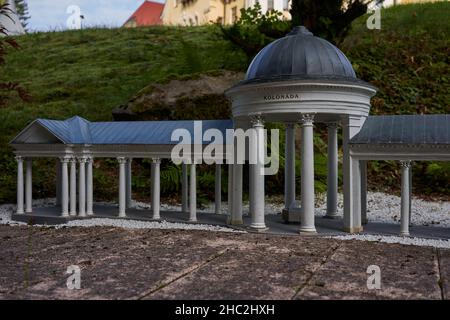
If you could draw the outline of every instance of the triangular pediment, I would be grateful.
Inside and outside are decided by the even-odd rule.
[[[35,121],[26,128],[17,136],[11,142],[11,144],[60,144],[65,143],[48,129],[41,124],[37,121]]]

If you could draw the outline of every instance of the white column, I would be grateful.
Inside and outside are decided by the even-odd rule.
[[[64,218],[69,216],[69,186],[68,167],[68,163],[71,159],[67,157],[64,157],[60,159],[61,165],[61,214]]]
[[[189,215],[190,213],[189,221],[194,222],[198,221],[197,220],[197,216],[196,212],[197,208],[196,209],[197,204],[196,197],[196,167],[195,160],[193,160],[193,162],[190,166],[190,176],[189,197]]]
[[[132,204],[132,158],[128,158],[127,160],[126,167],[126,208],[131,208]]]
[[[76,201],[76,196],[77,192],[76,187],[76,159],[71,157],[70,162],[70,215],[72,216],[76,216],[76,210],[77,206]]]
[[[152,195],[152,201],[151,205],[152,209],[153,219],[158,220],[160,219],[160,163],[161,163],[160,159],[156,158],[154,158],[152,162],[151,173],[152,187],[151,191]]]
[[[230,224],[231,224],[232,217],[233,199],[232,194],[233,196],[233,164],[228,164],[228,181],[227,198],[228,214],[227,223]]]
[[[300,233],[316,233],[314,217],[315,206],[314,177],[314,152],[313,129],[313,123],[314,115],[308,114],[303,114],[301,119],[302,125],[301,162],[301,220]]]
[[[119,165],[119,217],[126,217],[126,170],[125,166],[127,161],[125,157],[119,157],[117,158]]]
[[[85,217],[86,215],[86,170],[85,166],[86,162],[86,157],[82,157],[78,158],[79,166],[79,179],[78,183],[79,189],[78,195],[79,205],[79,209],[78,207],[80,217]]]
[[[411,220],[412,202],[412,181],[413,171],[412,173],[413,167],[413,163],[411,160],[410,167],[410,168],[408,172],[409,176],[409,224],[411,224]]]
[[[242,210],[242,204],[243,182],[243,164],[233,164],[233,177],[232,179],[233,183],[233,187],[232,191],[233,195],[232,207],[232,211],[230,223],[232,225],[243,225]]]
[[[361,183],[361,222],[362,224],[366,224],[368,223],[367,212],[367,161],[361,159],[360,163]]]
[[[335,218],[337,215],[338,189],[338,123],[329,123],[328,126],[328,154],[327,165],[328,169],[327,176],[327,210],[326,217],[331,218]]]
[[[285,11],[283,9],[285,8],[283,8],[284,6],[283,1],[285,0],[274,0],[274,10],[276,10],[280,12],[281,12]]]
[[[401,165],[402,175],[401,179],[402,183],[401,190],[401,220],[400,235],[409,236],[409,217],[410,195],[410,177],[409,179],[411,162],[409,161],[401,161]]]
[[[361,194],[360,190],[361,186],[360,163],[350,155],[349,140],[360,131],[361,125],[361,118],[359,117],[349,116],[343,120],[343,149],[344,153],[343,158],[343,178],[344,200],[344,214],[343,221],[344,225],[343,227],[344,231],[351,233],[357,233],[363,230],[361,222]]]
[[[25,212],[28,213],[32,213],[32,161],[29,157],[26,160],[26,180],[25,187],[26,185],[25,191],[26,207]]]
[[[250,227],[256,230],[263,230],[267,229],[265,223],[265,209],[264,166],[264,125],[263,118],[257,115],[252,117],[251,120],[252,126],[255,131],[256,137],[256,143],[255,143],[249,147],[253,148],[253,152],[257,155],[257,159],[256,164],[251,164],[249,169],[254,171],[251,176],[252,180],[250,181],[252,194],[251,199],[252,203],[251,207],[253,212],[251,212],[251,222]],[[233,202],[236,201],[233,194]]]
[[[285,147],[285,208],[288,209],[295,205],[295,187],[296,183],[295,162],[295,123],[287,123],[285,133],[286,138]]]
[[[86,214],[89,215],[93,215],[93,164],[93,160],[92,156],[87,158],[86,177]]]
[[[61,200],[62,194],[61,196],[62,188],[62,184],[61,186],[62,180],[61,182],[62,168],[62,164],[60,160],[58,158],[56,161],[56,204],[58,206],[62,204],[62,198]]]
[[[18,164],[17,171],[17,209],[16,213],[19,214],[24,214],[24,187],[23,166],[23,158],[20,156],[16,156],[17,166]]]
[[[221,164],[216,164],[215,171],[215,214],[221,214],[221,168]]]
[[[187,213],[189,209],[189,205],[188,196],[189,198],[188,187],[189,182],[188,179],[188,168],[186,163],[183,163],[182,166],[182,211],[183,213]]]

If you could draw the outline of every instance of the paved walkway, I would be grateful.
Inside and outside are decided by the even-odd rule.
[[[129,230],[103,227],[87,228],[45,228],[0,226],[0,298],[53,299],[290,299],[352,299],[356,298],[371,299],[399,298],[406,299],[446,299],[449,293],[450,261],[450,250],[439,250],[431,248],[358,241],[341,241],[316,237],[287,236],[263,234],[221,233],[202,231],[158,230]],[[69,265],[78,265],[81,269],[81,290],[68,290],[66,286],[67,275],[66,270]],[[368,290],[366,269],[369,265],[378,265],[381,270],[381,290]]]
[[[33,216],[25,215],[14,215],[14,218],[23,221],[31,221],[36,224],[46,224],[65,223],[68,219],[60,218],[60,208],[56,207],[48,207],[46,208],[34,208]],[[266,222],[269,230],[265,233],[294,235],[298,235],[299,224],[284,224],[280,215],[266,215]],[[410,235],[414,237],[436,239],[450,239],[450,229],[442,227],[412,226],[410,229]],[[349,234],[342,231],[342,219],[328,219],[320,217],[316,217],[315,222],[317,230],[320,235],[345,235]],[[379,223],[369,222],[364,228],[364,234],[391,235],[399,236],[400,223]],[[198,219],[200,224],[205,224],[227,226],[226,222],[227,216],[208,213],[198,213]],[[114,206],[98,205],[94,206],[95,217],[104,218],[117,218],[118,208]],[[127,209],[127,215],[128,219],[151,221],[151,210],[137,209]],[[179,222],[188,223],[189,214],[180,212],[163,212],[161,214],[162,219],[172,222]],[[244,222],[246,226],[250,225],[250,218],[244,215]]]

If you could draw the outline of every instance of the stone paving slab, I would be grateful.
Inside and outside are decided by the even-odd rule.
[[[276,235],[173,230],[129,230],[107,227],[83,228],[48,228],[0,226],[0,298],[5,299],[392,299],[440,299],[448,297],[450,266],[450,250],[437,250],[432,248],[357,241],[341,241],[319,237],[284,236]],[[66,270],[69,265],[78,265],[81,269],[81,290],[68,290],[66,286],[67,275]],[[371,263],[381,267],[381,290],[368,290],[366,269]]]

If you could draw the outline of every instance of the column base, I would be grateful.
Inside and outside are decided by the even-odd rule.
[[[124,213],[119,213],[118,217],[121,218],[126,218],[126,214]]]
[[[341,217],[336,214],[338,213],[330,213],[332,214],[327,213],[324,217],[324,218],[329,219],[338,219]]]
[[[400,236],[409,237],[410,235],[410,233],[408,232],[400,232]]]
[[[228,223],[230,225],[243,225],[243,220],[229,220]]]
[[[86,217],[87,216],[86,213],[81,213],[80,212],[79,217]]]
[[[299,234],[302,235],[313,235],[317,234],[317,232],[315,228],[316,227],[301,227],[299,231]]]
[[[25,214],[25,212],[23,211],[16,211],[16,214]]]
[[[252,231],[263,232],[268,230],[267,225],[266,227],[265,223],[252,223],[249,227]]]
[[[197,218],[191,218],[187,221],[192,222],[198,222]]]
[[[360,227],[343,227],[343,231],[349,233],[361,233],[363,231],[363,227],[362,226]]]
[[[157,221],[161,220],[161,217],[159,216],[155,216],[157,217],[152,217],[152,220],[157,220]]]
[[[87,212],[86,214],[89,216],[93,216],[94,214],[94,212]]]
[[[78,214],[75,212],[70,212],[69,215],[71,216],[75,216]]]
[[[65,218],[69,217],[69,214],[67,213],[61,213],[61,216]]]

